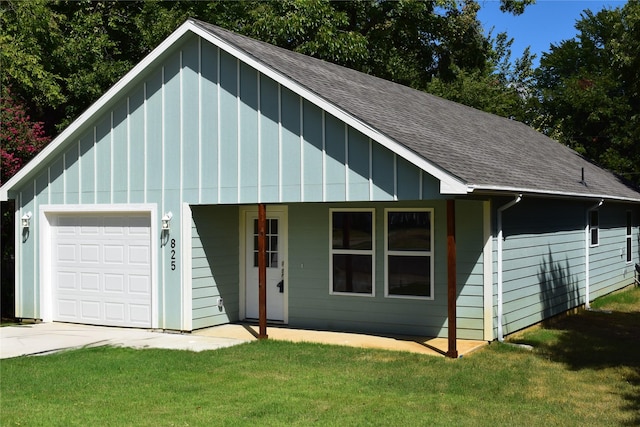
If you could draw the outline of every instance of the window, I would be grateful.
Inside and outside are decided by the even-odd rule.
[[[265,237],[266,235],[266,268],[278,268],[278,219],[272,218],[274,219],[267,219],[266,224]],[[253,238],[254,244],[253,249],[254,267],[258,267],[259,256],[258,255],[258,219],[254,219],[254,229]]]
[[[626,216],[626,262],[631,264],[632,260],[632,215],[631,211],[627,211]]]
[[[599,212],[596,210],[594,210],[589,212],[589,220],[590,242],[590,246],[597,246],[599,243]]]
[[[391,297],[418,298],[433,299],[433,229],[433,213],[432,209],[397,210],[386,210],[385,227],[385,295]]]
[[[374,228],[374,219],[373,210],[331,210],[331,293],[358,294],[373,295]]]

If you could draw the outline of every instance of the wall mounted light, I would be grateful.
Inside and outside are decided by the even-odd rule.
[[[162,224],[161,223],[161,228],[164,232],[166,229],[166,231],[170,230],[170,222],[172,218],[172,212],[168,212],[166,213],[165,213],[161,220]]]
[[[21,217],[21,222],[22,228],[29,228],[30,226],[30,220],[32,216],[32,212],[30,211],[29,211]]]

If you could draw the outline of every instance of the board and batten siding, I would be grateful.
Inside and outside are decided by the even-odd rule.
[[[193,34],[186,34],[83,121],[49,156],[49,161],[34,169],[32,180],[10,195],[18,200],[18,218],[29,210],[37,217],[40,205],[89,205],[98,212],[101,204],[152,204],[157,206],[157,224],[165,213],[172,212],[171,241],[178,249],[190,243],[190,235],[182,242],[182,205],[321,202],[422,200],[441,199],[438,180],[333,116],[209,42]],[[173,269],[168,246],[160,246],[154,268],[157,284],[159,328],[180,329],[184,326],[181,309],[183,266],[179,264]],[[19,243],[19,281],[17,315],[39,318],[38,253],[39,224],[34,220],[29,237]]]
[[[238,258],[239,248],[238,232],[239,228],[238,206],[192,206],[192,313],[193,329],[223,324],[239,320],[239,262]],[[218,298],[222,298],[223,304],[218,306]]]
[[[442,200],[433,202],[356,204],[349,203],[333,204],[289,204],[289,325],[296,327],[446,337],[447,332],[446,205]],[[384,298],[384,222],[385,208],[426,208],[434,208],[435,277],[434,300]],[[375,207],[375,296],[330,295],[329,247],[330,208],[366,208]],[[483,240],[482,229],[483,213],[482,202],[466,202],[457,202],[456,219],[457,224],[458,274],[457,315],[458,337],[465,339],[483,339]]]
[[[585,226],[587,219],[587,210],[594,204],[580,201],[525,199],[503,213],[503,319],[504,333],[508,334],[586,303],[585,280],[586,259]],[[620,249],[626,247],[626,210],[620,206],[605,203],[599,210],[600,214],[600,246],[590,248],[590,299],[626,286],[633,280],[632,267],[621,255]],[[637,226],[634,226],[634,248],[637,248]],[[494,207],[500,207],[507,199],[494,203]],[[494,280],[497,273],[497,264],[494,263]],[[638,261],[636,252],[633,263]]]

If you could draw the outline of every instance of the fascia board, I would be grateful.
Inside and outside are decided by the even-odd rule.
[[[256,58],[196,24],[193,29],[196,34],[243,62],[292,91],[298,95],[351,126],[378,143],[441,181],[441,194],[466,194],[470,192],[468,185],[458,178],[448,173],[414,152],[405,146],[392,139],[330,102],[281,73],[267,66]]]
[[[0,201],[7,201],[10,191],[40,167],[44,160],[58,151],[62,145],[107,105],[110,101],[127,88],[136,78],[159,58],[165,52],[188,32],[194,28],[194,24],[188,20],[162,42],[149,54],[144,58],[106,92],[51,142],[37,155],[15,175],[4,184],[0,189]]]
[[[545,196],[561,198],[603,199],[613,201],[640,203],[640,197],[636,198],[614,196],[609,194],[598,194],[580,193],[556,191],[552,191],[524,188],[500,186],[470,186],[474,194],[485,192],[496,193],[518,193],[541,196]]]

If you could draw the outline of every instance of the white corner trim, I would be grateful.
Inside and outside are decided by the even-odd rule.
[[[183,203],[182,207],[181,224],[181,229],[182,259],[181,263],[182,269],[182,283],[181,287],[182,293],[182,331],[192,331],[193,327],[192,305],[192,212],[189,203]]]

